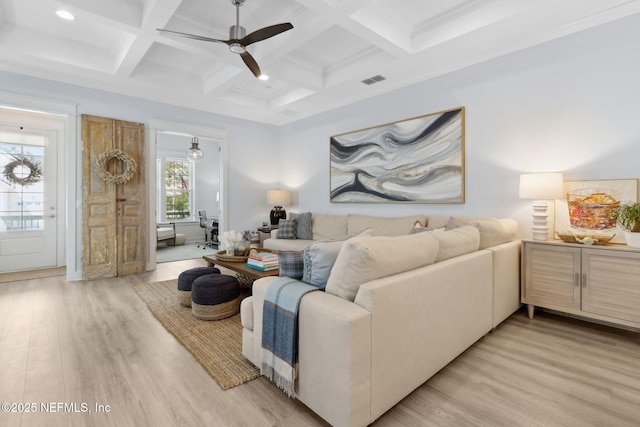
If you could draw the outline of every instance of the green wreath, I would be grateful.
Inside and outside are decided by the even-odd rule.
[[[41,181],[42,175],[41,165],[31,161],[25,157],[21,157],[5,165],[3,174],[8,181],[23,186],[27,186],[35,184]],[[29,174],[24,177],[18,177],[16,174],[16,167],[25,167],[29,169]]]
[[[107,183],[121,184],[130,180],[133,176],[137,169],[137,165],[135,159],[127,153],[117,149],[111,149],[97,155],[95,160],[96,174]],[[124,165],[124,171],[120,174],[112,174],[107,170],[107,166],[110,160],[115,159],[122,161]]]

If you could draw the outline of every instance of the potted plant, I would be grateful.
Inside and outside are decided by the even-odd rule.
[[[640,248],[640,203],[637,202],[632,204],[626,204],[622,205],[615,210],[614,217],[617,224],[624,230],[627,243],[628,246]]]

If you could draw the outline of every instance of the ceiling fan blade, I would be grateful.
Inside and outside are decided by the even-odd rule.
[[[157,30],[164,33],[168,33],[176,35],[183,37],[189,38],[202,41],[222,43],[229,45],[231,42],[227,40],[222,40],[201,36],[185,33],[158,28]]]
[[[294,28],[291,23],[284,23],[282,24],[278,24],[262,28],[251,33],[240,40],[240,43],[246,46],[253,43],[264,40]]]
[[[240,54],[240,55],[242,59],[249,69],[251,70],[255,77],[259,77],[261,75],[261,71],[257,63],[253,57],[247,52],[246,51]]]

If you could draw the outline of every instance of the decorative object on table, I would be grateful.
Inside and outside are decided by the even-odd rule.
[[[225,232],[218,236],[218,240],[221,247],[225,249],[227,255],[234,255],[234,251],[235,243],[242,240],[242,233],[238,233],[232,230]]]
[[[640,203],[636,202],[637,203],[624,204],[615,209],[614,218],[617,224],[623,229],[627,245],[636,248],[640,248]]]
[[[42,179],[42,169],[40,163],[34,162],[23,156],[22,156],[8,163],[4,167],[3,175],[9,182],[20,185],[24,187],[39,183]]]
[[[279,269],[279,255],[270,251],[257,250],[249,254],[246,265],[251,268],[261,271],[268,271],[275,270]]]
[[[280,219],[286,219],[286,212],[282,205],[287,205],[291,204],[291,192],[288,190],[269,190],[267,193],[267,203],[274,206],[270,213],[270,222],[272,228],[277,228]]]
[[[234,276],[238,281],[241,288],[251,288],[256,279],[250,277],[240,273],[236,273]]]
[[[249,240],[250,242],[250,248],[259,248],[260,246],[260,236],[259,232],[255,231],[251,231]]]
[[[617,179],[613,180],[577,181],[563,181],[565,197],[556,200],[555,215],[555,229],[562,232],[569,230],[576,234],[585,235],[602,240],[610,237],[607,243],[625,244],[625,234],[622,227],[616,225],[614,214],[616,209],[623,204],[632,204],[638,202],[638,179]]]
[[[247,259],[247,255],[243,256],[237,256],[233,255],[233,253],[229,255],[226,250],[222,250],[215,253],[215,258],[222,261],[244,263]]]
[[[199,148],[198,137],[193,137],[191,142],[191,146],[186,152],[186,156],[189,161],[195,164],[199,162],[203,158],[204,152]]]
[[[547,240],[549,235],[548,219],[548,204],[547,200],[551,200],[563,197],[563,177],[562,173],[530,173],[520,175],[519,192],[519,197],[523,199],[531,199],[535,200],[533,204],[533,214],[532,235],[534,240]]]
[[[560,230],[556,232],[556,237],[560,239],[567,243],[579,243],[587,245],[606,245],[609,241],[615,237],[615,233],[609,234],[590,234],[578,233],[572,230]]]
[[[249,252],[250,248],[250,240],[246,240],[242,239],[243,240],[236,240],[234,243],[234,255],[237,256],[247,256]]]
[[[217,383],[223,391],[259,377],[259,369],[242,356],[242,327],[239,314],[232,317],[214,322],[203,322],[193,317],[191,308],[184,307],[177,303],[175,296],[177,279],[162,282],[138,284],[133,287],[148,308],[163,326],[170,333],[192,354],[194,358]]]
[[[130,180],[137,170],[137,164],[134,158],[124,151],[117,149],[110,149],[97,155],[95,162],[95,172],[102,180],[108,183],[118,184],[122,184]],[[118,174],[113,174],[107,170],[109,162],[114,159],[121,161],[124,167],[123,173]]]
[[[464,203],[464,123],[465,111],[462,107],[330,137],[330,202],[368,202],[387,203],[391,202],[420,203]]]

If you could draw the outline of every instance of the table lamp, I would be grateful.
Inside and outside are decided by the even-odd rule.
[[[562,173],[531,173],[520,175],[519,188],[519,197],[523,199],[531,199],[535,200],[533,204],[533,219],[532,232],[533,240],[547,240],[549,232],[548,223],[548,204],[547,200],[550,200],[564,197],[563,182],[563,177]]]
[[[269,190],[267,194],[267,203],[274,206],[270,214],[270,220],[271,226],[277,228],[280,219],[286,219],[286,212],[283,207],[283,205],[287,205],[291,203],[291,192],[287,190]]]

